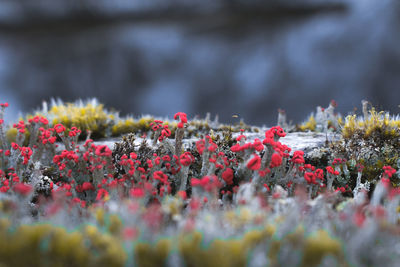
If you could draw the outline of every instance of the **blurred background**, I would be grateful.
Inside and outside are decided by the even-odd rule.
[[[361,99],[367,99],[379,108],[399,114],[400,93],[400,1],[394,0],[217,0],[0,0],[0,102],[10,102],[8,118],[15,119],[19,111],[26,112],[41,106],[42,101],[58,97],[66,101],[96,97],[107,106],[120,110],[121,114],[171,116],[178,111],[184,111],[191,117],[197,115],[204,116],[208,112],[219,115],[220,121],[227,122],[236,121],[231,115],[237,115],[250,124],[275,124],[279,108],[285,109],[289,120],[300,122],[319,105],[327,107],[332,98],[338,102],[338,111],[345,114],[359,108]]]

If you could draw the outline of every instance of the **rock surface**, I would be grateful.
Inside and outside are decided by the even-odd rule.
[[[280,142],[286,145],[292,149],[291,153],[297,150],[303,150],[306,154],[316,148],[320,148],[326,146],[326,141],[330,142],[339,140],[341,136],[330,133],[327,135],[322,133],[306,132],[292,132],[294,133],[289,133],[283,138],[279,139]],[[98,140],[94,142],[97,145],[107,145],[110,149],[114,149],[115,143],[121,141],[121,138],[110,138],[108,139]],[[254,141],[255,138],[259,138],[261,141],[265,138],[264,134],[258,133],[245,133],[249,141]],[[184,146],[188,146],[192,142],[198,139],[183,139]],[[137,137],[135,140],[135,145],[139,146],[143,142],[143,138]],[[58,149],[63,151],[64,145],[60,144]],[[147,141],[148,145],[151,146],[152,142],[149,138]],[[170,139],[171,143],[174,143],[174,139]],[[237,137],[238,134],[234,134],[233,137]]]

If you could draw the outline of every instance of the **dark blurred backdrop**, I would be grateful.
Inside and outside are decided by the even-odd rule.
[[[146,113],[171,116],[178,111],[188,112],[189,116],[210,114],[219,114],[221,121],[231,121],[235,113],[249,123],[270,125],[276,122],[278,108],[285,109],[290,120],[301,121],[318,105],[327,106],[331,99],[336,99],[340,112],[345,113],[359,106],[362,99],[370,100],[375,106],[399,113],[400,95],[400,0],[268,0],[112,0],[0,0],[0,102],[9,101],[12,108],[11,116],[15,117],[18,111],[29,111],[52,97],[59,97],[67,101],[96,97],[108,107],[114,107],[124,114],[140,115]]]

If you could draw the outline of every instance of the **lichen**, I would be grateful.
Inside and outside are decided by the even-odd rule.
[[[27,121],[20,121],[9,133],[15,132],[13,142],[6,141],[3,114],[6,104],[0,105],[0,265],[11,266],[252,266],[359,266],[363,264],[395,266],[400,256],[395,245],[398,240],[400,192],[397,183],[398,152],[397,119],[374,111],[364,113],[369,118],[349,117],[343,128],[343,139],[329,139],[340,130],[340,118],[333,113],[333,102],[319,123],[316,115],[316,131],[326,132],[327,141],[317,148],[292,151],[284,142],[286,133],[282,127],[260,128],[243,125],[225,125],[209,120],[190,120],[184,112],[176,113],[175,120],[161,120],[150,116],[139,119],[127,118],[126,124],[119,116],[108,117],[105,126],[94,128],[88,123],[80,121],[101,136],[106,128],[115,134],[125,131],[133,131],[112,144],[95,142],[87,136],[84,142],[79,141],[82,131],[71,124],[65,125],[38,115]],[[80,115],[98,113],[110,114],[100,105],[90,107],[78,103],[77,107],[65,105],[66,111],[81,112],[80,107],[87,111]],[[68,117],[68,124],[74,116]]]

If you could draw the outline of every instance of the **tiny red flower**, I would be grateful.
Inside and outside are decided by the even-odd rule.
[[[242,141],[240,140],[244,138],[246,140],[247,139],[245,135],[242,134],[240,135],[236,138],[236,141],[239,141],[237,142]]]
[[[23,183],[19,183],[13,186],[14,193],[15,192],[16,192],[24,196],[28,195],[31,191],[32,190],[32,186],[31,186]]]
[[[199,140],[196,143],[196,148],[199,154],[202,155],[205,148],[205,140],[203,139]]]
[[[183,128],[184,124],[187,123],[187,117],[186,113],[180,112],[179,112],[174,115],[174,119],[177,120],[179,117],[180,121],[177,126],[179,128]]]
[[[294,164],[304,164],[305,160],[304,159],[304,151],[298,150],[300,151],[295,151],[293,154],[293,156],[291,160]]]
[[[171,132],[168,127],[168,125],[164,125],[162,131],[161,129],[161,134],[159,138],[158,139],[160,142],[164,140],[166,138],[167,138],[171,136]]]
[[[248,168],[252,170],[256,170],[260,169],[261,165],[261,158],[256,154],[254,154],[252,158],[248,161],[247,165],[247,169]]]
[[[169,155],[164,155],[162,158],[163,161],[167,161],[167,162],[171,161],[171,159]]]
[[[177,195],[184,200],[188,199],[187,198],[187,196],[186,191],[179,191],[178,190]]]
[[[265,177],[267,174],[271,172],[272,171],[268,168],[263,169],[265,170],[259,170],[259,174],[261,177]]]
[[[317,179],[324,180],[324,176],[323,171],[322,169],[318,169],[315,171],[316,177]]]
[[[11,188],[8,186],[3,186],[1,187],[0,188],[0,192],[5,193]]]
[[[189,152],[187,152],[183,153],[180,157],[180,162],[183,166],[187,166],[194,162],[195,160],[194,156]]]
[[[130,191],[130,195],[135,198],[141,198],[145,196],[145,193],[143,189],[141,188],[132,188]]]
[[[257,151],[261,152],[264,148],[264,146],[262,142],[257,138],[256,138],[252,144],[252,148],[253,148]]]
[[[82,190],[85,191],[90,190],[94,191],[95,189],[95,188],[92,183],[88,182],[84,182],[82,185]]]
[[[239,152],[243,150],[241,145],[240,144],[236,144],[231,147],[231,151],[237,153],[235,152]]]
[[[263,184],[263,186],[267,189],[268,193],[270,191],[270,187],[266,184]]]
[[[271,127],[271,128],[265,132],[265,137],[268,138],[273,138],[277,136],[278,137],[285,137],[286,135],[286,134],[283,129],[279,126],[278,126]]]
[[[233,170],[231,168],[227,168],[222,174],[222,177],[224,181],[225,181],[227,185],[229,185],[233,184],[233,180],[234,174]]]
[[[66,130],[64,126],[61,124],[56,124],[54,127],[55,131],[60,134],[61,133],[62,133]]]
[[[110,156],[112,155],[112,151],[110,149],[107,145],[100,145],[96,147],[95,154],[98,156]]]
[[[161,171],[155,171],[153,175],[153,179],[158,180],[164,184],[168,184],[168,176]]]
[[[12,142],[11,145],[11,146],[14,150],[18,150],[19,149],[19,145],[16,143]]]
[[[383,176],[386,178],[390,178],[394,175],[393,174],[397,173],[395,172],[397,171],[390,166],[383,166],[383,168],[382,168],[384,171]]]
[[[96,201],[98,201],[108,197],[109,195],[108,191],[104,190],[106,189],[100,188],[98,191],[96,198]]]
[[[317,184],[316,179],[316,175],[312,172],[306,172],[304,175],[304,177],[308,184]]]
[[[270,168],[274,168],[280,166],[282,163],[282,156],[276,153],[274,153],[271,157],[271,159]]]
[[[331,166],[327,166],[326,169],[328,173],[335,175],[339,175],[340,174],[339,171],[335,171]]]

